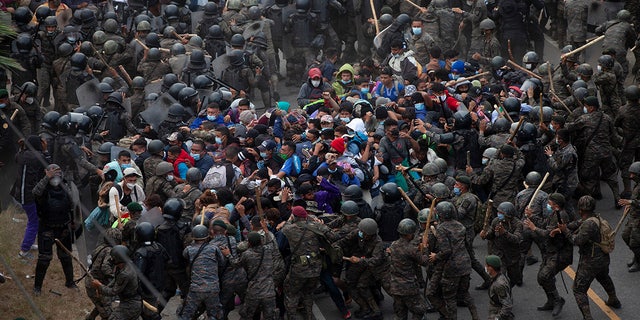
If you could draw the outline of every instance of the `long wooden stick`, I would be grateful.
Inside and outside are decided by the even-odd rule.
[[[527,207],[528,207],[530,210],[539,192],[542,188],[549,176],[549,172],[547,172],[543,178],[542,181],[536,189]]]
[[[544,93],[540,92],[539,109],[540,123],[543,123],[543,94]]]
[[[116,204],[117,216],[117,228],[120,229],[121,229],[121,215],[119,199],[118,200],[118,195],[114,195],[114,200]]]
[[[120,71],[121,72],[123,77],[129,86],[133,85],[132,84],[132,80],[130,76],[123,66],[121,65],[118,66],[118,67]]]
[[[515,68],[527,74],[532,77],[542,80],[542,77],[519,65],[511,60],[507,60],[507,63],[514,68]]]
[[[424,9],[418,5],[410,0],[406,0],[404,1],[408,3],[417,9],[420,10]]]
[[[626,218],[630,211],[631,207],[631,205],[627,205],[626,207],[625,205],[625,209],[621,218],[617,224],[613,232],[613,235],[616,235],[623,222]]]
[[[501,114],[506,118],[512,123],[514,122],[510,115],[506,112],[502,106],[498,106],[494,104],[494,109],[497,109],[499,112]]]
[[[430,206],[429,212],[426,223],[425,230],[423,234],[422,245],[422,249],[424,250],[428,245],[428,233],[430,228],[431,222],[435,208],[436,203],[438,199],[433,199]]]
[[[418,214],[420,210],[417,207],[412,201],[406,193],[401,187],[397,187],[402,196],[409,204],[412,208],[414,210],[415,210]]]
[[[176,37],[176,38],[182,42],[186,39],[184,38],[174,30],[173,32],[172,30],[172,35]]]
[[[558,99],[559,103],[564,107],[566,111],[570,113],[572,112],[564,102],[559,98],[555,92],[551,91],[549,91],[550,94],[557,99]]]
[[[522,125],[524,121],[524,116],[520,116],[520,119],[516,128],[514,132],[512,132],[508,140],[509,142],[513,142],[513,140],[515,136],[519,130]]]
[[[149,47],[139,39],[137,38],[135,38],[135,41],[142,46],[143,49],[148,51],[149,49]]]
[[[489,221],[489,217],[490,219],[492,209],[493,201],[494,200],[490,199],[487,202],[487,209],[486,209],[484,218],[483,223],[483,230],[486,230],[488,227]]]
[[[511,60],[515,60],[512,53],[511,44],[511,39],[508,39],[508,49],[509,59]]]
[[[603,35],[596,38],[582,46],[571,51],[565,54],[561,55],[561,59],[567,58],[566,57],[580,52],[586,49],[596,43],[604,39],[605,37],[605,35]]]
[[[374,21],[374,25],[376,30],[376,34],[377,36],[380,32],[378,20],[376,11],[374,3],[374,0],[369,0]]]
[[[456,84],[465,81],[471,81],[482,77],[491,74],[491,72],[487,71],[472,76],[461,79],[456,80],[455,82]]]
[[[10,119],[13,123],[13,121],[17,115],[19,111],[19,109],[15,109],[10,117]]]

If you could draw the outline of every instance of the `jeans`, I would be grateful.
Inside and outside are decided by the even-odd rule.
[[[28,220],[23,240],[21,244],[21,251],[26,252],[30,250],[35,241],[37,235],[38,229],[38,219],[36,205],[35,203],[31,203],[27,204],[23,204],[22,207],[27,214]]]

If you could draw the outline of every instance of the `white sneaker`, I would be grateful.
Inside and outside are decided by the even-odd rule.
[[[37,251],[38,250],[38,246],[39,245],[35,244],[31,246],[31,250],[33,250]]]
[[[34,255],[31,253],[27,251],[28,252],[19,251],[18,256],[19,254],[19,257],[26,260],[30,260],[34,259]]]

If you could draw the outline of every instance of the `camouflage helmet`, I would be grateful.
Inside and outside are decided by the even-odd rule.
[[[149,142],[148,145],[147,149],[150,154],[156,154],[162,151],[164,147],[164,143],[160,140],[153,140]]]
[[[630,11],[623,9],[624,10],[620,10],[617,14],[617,19],[621,21],[627,22],[631,22],[632,18],[632,13],[631,15]]]
[[[378,230],[378,226],[377,222],[373,219],[369,218],[365,218],[360,221],[358,225],[358,229],[364,233],[366,235],[372,236],[377,234]]]
[[[591,65],[586,63],[582,63],[584,64],[581,64],[575,69],[578,74],[582,76],[592,76],[593,74],[593,69]]]
[[[426,223],[428,218],[430,209],[428,208],[423,208],[425,209],[420,210],[418,214],[418,221],[421,223]]]
[[[448,170],[448,166],[447,161],[442,158],[437,158],[432,162],[435,163],[437,165],[440,171],[440,173],[444,173]]]
[[[439,199],[445,199],[449,197],[450,195],[450,191],[448,187],[445,184],[441,183],[435,183],[431,188],[431,194],[435,197]]]
[[[400,235],[408,235],[416,233],[417,225],[413,220],[406,218],[402,220],[401,220],[398,225],[397,230]]]
[[[104,54],[108,55],[112,55],[118,52],[118,43],[113,40],[107,40],[104,44],[103,48]]]
[[[455,218],[456,210],[455,206],[450,202],[446,201],[442,201],[444,202],[440,202],[436,205],[435,209],[439,217],[441,217],[446,220],[450,220]]]
[[[94,44],[99,46],[104,44],[107,40],[106,33],[105,35],[104,31],[98,30],[97,32],[96,30],[92,36],[92,41]]]
[[[202,179],[202,175],[201,170],[195,167],[192,167],[187,170],[186,177],[187,182],[192,183],[197,183],[201,181]]]
[[[103,24],[103,28],[104,32],[114,34],[118,32],[118,22],[114,19],[107,19]]]
[[[488,18],[483,20],[482,20],[479,25],[479,28],[482,30],[492,30],[496,28],[495,22],[492,20]]]
[[[632,174],[640,175],[640,161],[635,161],[637,162],[633,162],[630,166],[628,170],[629,172],[630,173],[634,173]]]
[[[353,201],[349,200],[342,203],[340,210],[341,213],[346,216],[354,216],[358,214],[359,212],[359,206]]]
[[[428,162],[430,163],[425,164],[422,169],[422,175],[425,176],[435,176],[441,173],[441,169],[440,168],[437,164],[433,162]]]
[[[155,171],[155,174],[158,176],[166,175],[167,174],[173,172],[173,166],[171,163],[164,161],[161,162],[157,164]]]
[[[138,23],[136,27],[136,31],[147,31],[147,32],[151,31],[151,25],[148,21],[144,20]]]
[[[242,8],[242,1],[240,0],[228,0],[227,9],[230,10],[241,10]]]
[[[206,240],[209,236],[209,232],[208,228],[204,225],[197,225],[193,227],[192,232],[192,238],[195,240]]]
[[[592,197],[588,195],[587,195],[580,197],[577,205],[579,210],[590,211],[594,211],[596,206],[596,200]]]
[[[482,155],[484,158],[493,159],[497,155],[498,151],[496,148],[491,147],[486,149],[485,149]]]

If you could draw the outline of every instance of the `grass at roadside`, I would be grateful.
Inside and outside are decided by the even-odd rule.
[[[12,222],[12,215],[16,209],[10,209],[0,213],[0,255],[8,263],[16,277],[0,285],[0,310],[1,318],[10,320],[18,318],[31,319],[38,319],[37,315],[29,305],[28,300],[18,286],[16,282],[20,282],[45,319],[62,319],[69,320],[84,319],[86,314],[94,307],[86,295],[84,287],[84,280],[78,283],[79,289],[69,289],[64,286],[65,281],[60,263],[55,254],[47,272],[44,282],[41,296],[35,298],[33,291],[35,268],[37,257],[37,251],[30,251],[34,256],[33,260],[27,261],[20,258],[18,254],[26,223],[26,215],[17,212],[15,216],[24,220],[23,222]],[[83,275],[82,270],[74,260],[74,278],[77,279]],[[0,264],[0,272],[9,276],[10,272],[6,269],[4,265]]]

